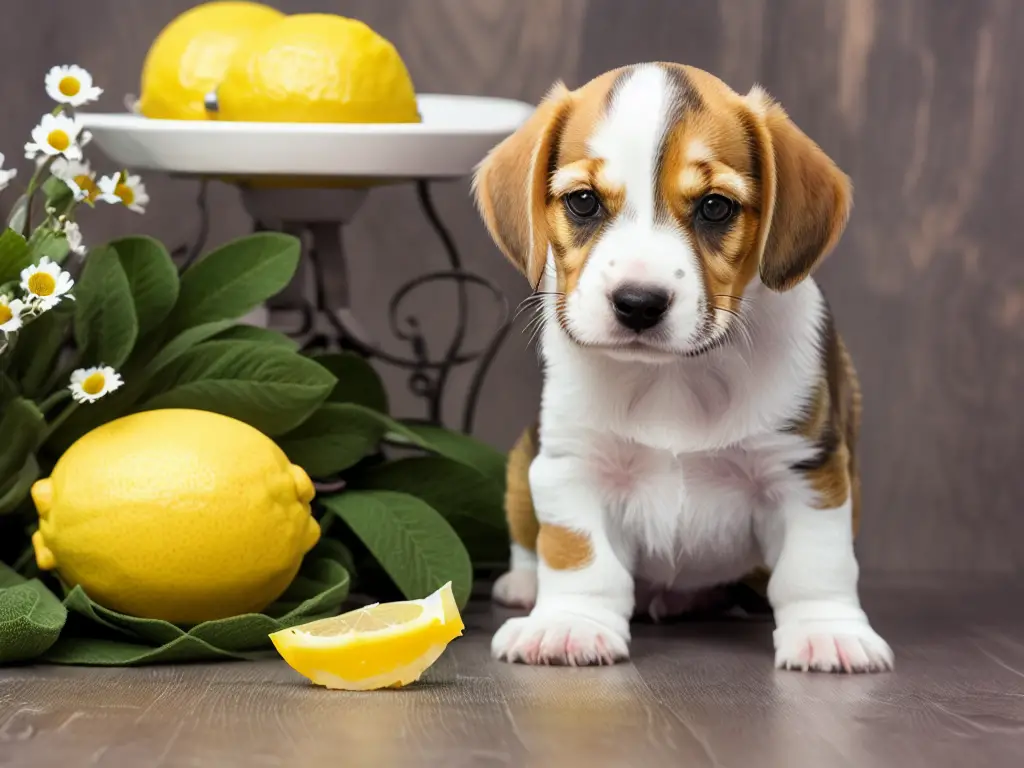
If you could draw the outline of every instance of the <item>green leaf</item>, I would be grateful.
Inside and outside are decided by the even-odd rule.
[[[188,408],[212,411],[239,419],[272,436],[287,432],[302,423],[323,401],[334,385],[335,380],[326,370],[306,358],[281,347],[255,342],[231,341],[208,341],[184,353],[157,383],[166,388],[143,403],[140,410],[167,408]]]
[[[59,599],[37,580],[23,580],[8,567],[0,563],[0,665],[26,661],[39,657],[51,647],[59,636],[66,620],[67,614]]]
[[[16,510],[27,501],[32,486],[40,476],[40,470],[35,454],[29,454],[21,468],[5,488],[0,489],[0,515],[4,515]]]
[[[382,381],[376,371],[364,357],[350,352],[317,355],[313,359],[332,373],[338,380],[328,400],[333,402],[358,404],[386,414],[389,410],[387,394]]]
[[[327,403],[321,406],[299,427],[281,436],[277,441],[292,462],[302,466],[312,477],[327,477],[352,466],[377,449],[387,429],[387,425],[373,413],[360,407],[342,404]]]
[[[223,332],[217,335],[217,339],[256,341],[285,347],[293,351],[298,350],[299,345],[296,341],[277,331],[260,327],[240,324],[233,325]]]
[[[28,455],[34,451],[46,427],[44,416],[33,402],[23,398],[13,400],[6,405],[0,418],[0,434],[3,438],[0,442],[0,489],[8,477],[23,466]]]
[[[29,249],[26,239],[20,234],[8,227],[0,235],[0,285],[18,278],[22,270],[31,264]]]
[[[157,663],[254,658],[270,648],[269,634],[289,627],[337,614],[348,594],[350,578],[345,568],[318,546],[304,561],[300,574],[282,597],[262,614],[249,614],[206,622],[187,629],[159,620],[131,617],[103,607],[91,600],[81,587],[71,589],[64,603],[76,618],[80,636],[63,637],[46,655],[45,661],[53,663],[99,666],[132,666]]]
[[[47,257],[58,265],[64,261],[70,250],[69,244],[64,234],[49,227],[40,227],[33,232],[28,240],[29,256],[31,263],[38,263],[43,257]]]
[[[488,445],[469,436],[440,427],[430,425],[403,423],[403,431],[395,431],[388,439],[398,438],[397,442],[423,447],[436,453],[472,467],[504,489],[507,458],[504,454]]]
[[[372,554],[407,599],[418,599],[426,596],[450,581],[458,605],[463,608],[469,597],[472,584],[472,567],[468,553],[451,525],[434,509],[425,502],[407,494],[388,491],[349,491],[322,499],[326,508],[345,522]]]
[[[109,246],[116,252],[127,279],[133,299],[138,325],[138,336],[143,336],[158,328],[167,319],[174,307],[179,295],[179,283],[177,270],[166,248],[157,240],[142,235],[114,240]]]
[[[15,398],[19,396],[20,390],[15,381],[5,374],[4,372],[0,371],[0,406],[4,407]]]
[[[381,490],[405,493],[421,499],[444,516],[461,538],[475,564],[502,562],[507,559],[509,543],[502,490],[476,470],[462,463],[439,456],[426,456],[401,459],[361,471],[349,480],[351,490]]]
[[[231,321],[223,320],[198,325],[183,331],[171,340],[149,361],[144,370],[144,374],[147,379],[157,374],[168,365],[199,344],[218,335],[225,329],[231,327]]]
[[[81,408],[74,412],[47,443],[48,452],[55,457],[63,453],[74,441],[94,428],[129,413],[134,406],[145,393],[151,380],[159,375],[161,371],[199,343],[215,335],[230,325],[230,321],[219,321],[205,324],[184,331],[165,345],[140,371],[136,368],[126,371],[124,387],[85,408]],[[135,358],[133,354],[130,366],[135,366]]]
[[[20,380],[22,392],[28,397],[40,398],[46,394],[45,385],[59,363],[59,357],[65,338],[68,325],[75,310],[72,302],[63,302],[55,308],[34,319],[20,331],[11,364],[11,371],[15,379]]]
[[[237,319],[264,301],[283,290],[291,280],[298,266],[301,248],[300,241],[295,237],[278,233],[260,233],[238,239],[215,250],[186,271],[182,277],[180,295],[169,325],[176,331],[216,320]]]
[[[24,233],[28,209],[28,199],[25,194],[21,194],[15,201],[10,210],[8,221],[8,227],[13,230],[19,233]]]
[[[71,188],[59,178],[51,175],[42,185],[41,189],[46,199],[46,207],[60,210],[70,202],[73,195]]]
[[[90,364],[112,366],[117,369],[126,361],[134,346],[139,329],[132,292],[126,273],[114,248],[106,245],[91,252],[75,290],[76,302],[75,335],[79,348]]]

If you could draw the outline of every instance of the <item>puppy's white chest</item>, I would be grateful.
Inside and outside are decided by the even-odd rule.
[[[770,454],[755,448],[733,448],[712,452],[677,456],[668,451],[609,439],[592,456],[595,483],[600,487],[609,524],[626,557],[632,561],[635,576],[654,583],[684,589],[703,587],[739,578],[762,561],[754,531],[771,509],[774,494]]]

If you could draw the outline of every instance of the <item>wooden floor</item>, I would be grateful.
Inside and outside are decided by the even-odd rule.
[[[865,588],[865,605],[897,653],[897,671],[889,675],[848,677],[780,672],[772,670],[769,622],[745,621],[636,626],[632,663],[601,669],[530,668],[493,662],[488,655],[489,636],[503,615],[483,602],[467,611],[467,630],[418,685],[404,690],[351,695],[312,688],[280,662],[111,670],[29,667],[0,671],[0,766],[218,766],[444,766],[741,766],[779,768],[1024,766],[1024,589],[994,586],[942,587],[930,582]]]

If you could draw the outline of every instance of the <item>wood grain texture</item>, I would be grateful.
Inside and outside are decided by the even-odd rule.
[[[1018,51],[1024,35],[1024,3],[1008,0],[949,3],[935,0],[725,0],[695,3],[630,0],[277,0],[284,11],[336,11],[366,20],[397,44],[420,90],[501,95],[534,101],[559,77],[574,86],[614,66],[650,59],[681,61],[713,71],[741,91],[760,80],[855,180],[855,210],[845,238],[819,274],[863,380],[865,408],[861,455],[865,499],[860,554],[868,568],[1024,571],[1024,410],[1019,406],[1024,378],[1024,220],[1015,210],[1024,195],[1024,150],[1017,133],[1024,116],[1024,79],[1016,76]],[[107,90],[101,107],[118,110],[123,94],[137,90],[138,68],[156,31],[193,0],[90,0],[87,14],[75,0],[6,0],[0,38],[4,119],[0,124],[0,151],[16,159],[28,131],[47,106],[41,77],[58,58],[88,66]],[[357,313],[375,336],[396,349],[387,326],[386,301],[407,277],[444,267],[444,257],[406,186],[377,189],[346,235]],[[541,375],[524,336],[514,331],[496,362],[483,398],[478,435],[507,448],[535,414]],[[135,230],[175,243],[192,224],[192,182],[149,178],[154,203],[145,218],[104,208],[82,222],[89,243]],[[440,186],[437,203],[471,267],[501,284],[515,306],[527,287],[492,245],[469,200],[468,181]],[[424,291],[412,302],[440,346],[453,326],[454,292]],[[232,189],[215,187],[213,243],[243,233],[249,224]],[[398,413],[419,413],[401,372],[386,372]],[[466,377],[456,379],[448,406],[457,409],[465,394]],[[489,306],[481,304],[470,325],[478,331],[489,322]]]
[[[992,581],[964,587],[962,579],[935,578],[901,584],[889,580],[866,590],[865,603],[898,655],[896,673],[873,676],[806,675],[772,670],[771,625],[762,621],[692,622],[666,626],[636,625],[632,663],[604,669],[532,668],[490,660],[490,634],[508,613],[477,602],[467,613],[467,631],[417,685],[406,690],[348,694],[313,688],[279,662],[110,670],[32,667],[0,671],[0,765],[18,768],[61,766],[309,766],[625,766],[684,765],[696,768],[755,765],[765,768],[896,765],[906,768],[1021,765],[1024,750],[1024,617],[1003,607],[1021,604],[1023,590]]]

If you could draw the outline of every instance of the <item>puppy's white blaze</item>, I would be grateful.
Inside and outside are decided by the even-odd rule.
[[[686,151],[686,161],[689,163],[709,162],[714,159],[714,155],[708,146],[701,139],[694,139],[688,145]]]
[[[744,178],[737,173],[718,173],[714,179],[715,184],[722,187],[723,191],[732,193],[734,196],[742,198],[746,197],[748,192],[748,186]]]
[[[553,195],[558,196],[566,193],[578,185],[585,183],[589,181],[589,174],[584,168],[576,168],[569,166],[556,171],[552,177],[549,186],[550,191]]]
[[[680,175],[680,186],[686,190],[693,190],[701,186],[703,179],[702,175],[698,167],[692,164],[685,166]]]
[[[587,143],[592,155],[604,160],[603,173],[611,183],[625,187],[627,214],[641,222],[653,222],[655,217],[655,195],[657,162],[665,131],[673,93],[666,72],[658,65],[640,65],[616,84],[613,98],[608,110]]]

